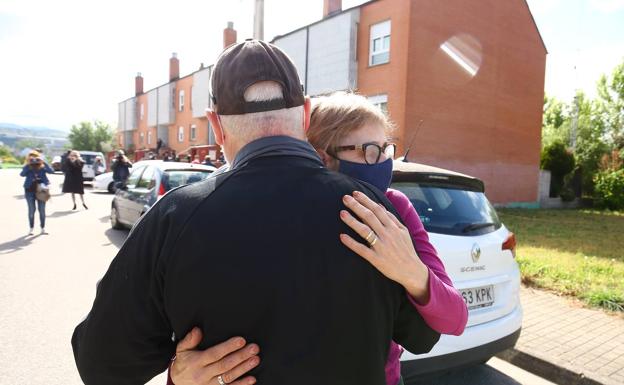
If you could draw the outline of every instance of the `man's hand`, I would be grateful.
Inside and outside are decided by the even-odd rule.
[[[251,385],[257,381],[252,375],[238,379],[250,370],[257,366],[260,362],[258,344],[249,344],[241,337],[234,337],[224,342],[202,351],[194,350],[202,339],[202,333],[200,329],[195,327],[177,344],[175,361],[171,365],[170,374],[174,385],[221,385],[217,377],[221,376],[223,383],[235,385]]]

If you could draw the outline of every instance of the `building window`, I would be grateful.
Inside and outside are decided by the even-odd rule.
[[[192,99],[193,91],[193,87],[191,84],[190,95],[189,93],[188,103],[190,107],[190,110],[193,111]]]
[[[184,90],[180,90],[179,93],[179,101],[178,108],[180,112],[183,111],[184,107],[185,99],[185,94]]]
[[[184,140],[184,127],[182,126],[180,126],[178,132],[178,140],[179,142],[183,142]]]
[[[139,135],[139,144],[143,145],[144,141],[144,134],[142,131]]]
[[[390,51],[391,20],[372,25],[370,29],[369,65],[373,66],[390,62],[389,61]]]
[[[190,139],[191,141],[195,141],[196,139],[196,124],[195,126],[194,124],[190,126]]]
[[[150,131],[148,131],[147,142],[148,145],[151,145],[152,141],[152,132]]]
[[[144,118],[144,105],[142,102],[140,105],[140,120],[143,120]]]
[[[377,95],[369,97],[368,96],[368,100],[374,105],[381,109],[384,114],[388,115],[387,102],[387,94],[379,94],[381,95]]]

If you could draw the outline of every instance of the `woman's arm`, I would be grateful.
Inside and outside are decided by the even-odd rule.
[[[418,310],[429,326],[441,333],[458,335],[462,333],[467,321],[467,309],[462,297],[453,286],[435,249],[431,244],[418,215],[406,196],[398,191],[390,191],[387,195],[406,225],[401,224],[395,216],[360,193],[354,193],[354,199],[345,197],[344,204],[361,218],[365,218],[363,223],[357,220],[346,211],[341,212],[342,220],[365,239],[372,229],[378,240],[369,248],[346,235],[341,235],[341,239],[346,246],[366,259],[385,275],[404,286],[409,295],[410,302]]]
[[[28,165],[24,165],[21,172],[20,171],[20,176],[24,177],[27,176],[29,167]]]
[[[43,161],[44,167],[45,172],[48,173],[53,174],[54,172],[54,171],[47,162]]]

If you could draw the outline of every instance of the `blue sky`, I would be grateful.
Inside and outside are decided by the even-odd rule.
[[[181,0],[165,2],[150,0],[106,0],[0,0],[0,82],[3,90],[0,94],[0,122],[44,126],[68,130],[71,125],[83,120],[100,119],[115,125],[117,117],[117,103],[133,95],[135,72],[143,72],[146,90],[166,82],[168,74],[168,60],[172,52],[177,52],[181,62],[181,74],[187,74],[197,69],[201,62],[211,64],[221,49],[222,31],[228,21],[233,21],[241,39],[252,35],[253,0]],[[624,0],[528,0],[548,51],[545,92],[565,100],[571,99],[575,89],[582,89],[592,96],[595,92],[595,84],[600,74],[607,73],[624,59]],[[269,39],[322,18],[322,0],[265,0],[265,38]],[[364,0],[343,0],[343,9],[359,4]]]

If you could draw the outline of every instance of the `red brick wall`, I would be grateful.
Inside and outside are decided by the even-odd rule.
[[[398,127],[399,155],[412,143],[408,159],[470,174],[484,180],[488,197],[495,203],[534,202],[538,199],[539,160],[546,51],[524,0],[483,0],[478,2],[425,0],[381,0],[362,7],[358,39],[358,90],[365,95],[387,93],[389,114]],[[368,67],[369,25],[388,19],[392,20],[390,63],[378,66]],[[475,76],[471,76],[446,54],[440,46],[450,40],[457,47],[480,66]],[[424,123],[415,138],[414,134],[421,119]]]
[[[175,123],[169,126],[169,146],[177,151],[175,153],[181,153],[188,150],[192,146],[208,144],[208,122],[205,116],[201,118],[194,118],[192,109],[192,94],[193,76],[190,75],[176,81],[175,106]],[[179,111],[179,91],[184,89],[185,97],[183,110]],[[184,127],[184,139],[181,143],[178,139],[178,131],[180,126]],[[190,137],[192,124],[196,126],[196,138],[192,141]]]

